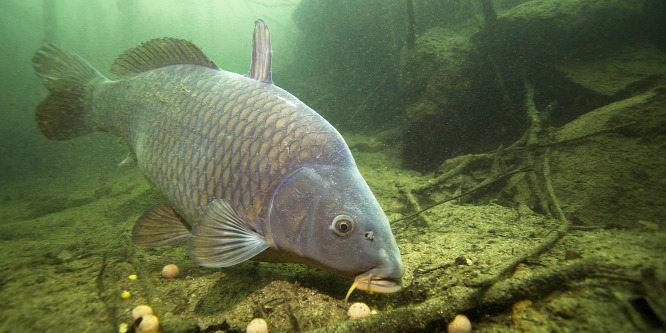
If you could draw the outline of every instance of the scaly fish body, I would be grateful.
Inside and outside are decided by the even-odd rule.
[[[185,220],[193,224],[212,199],[223,198],[234,203],[236,209],[246,221],[257,221],[265,209],[264,200],[276,183],[305,163],[335,164],[346,167],[354,164],[353,159],[343,139],[331,125],[306,105],[280,88],[233,73],[194,65],[175,65],[157,69],[126,80],[100,84],[93,93],[92,106],[96,123],[103,129],[124,138],[136,156],[139,168],[152,184],[162,192]],[[260,230],[260,225],[252,225],[256,230]]]
[[[146,212],[135,224],[133,236],[136,243],[145,246],[161,246],[187,239],[190,258],[206,267],[230,266],[250,259],[268,261],[306,263],[356,280],[352,288],[392,293],[400,289],[399,280],[403,273],[402,261],[385,215],[358,170],[343,138],[328,122],[294,96],[272,84],[270,73],[270,38],[263,22],[257,21],[253,43],[253,59],[250,74],[244,76],[221,70],[191,43],[173,39],[158,39],[126,52],[112,66],[112,72],[133,77],[110,82],[76,55],[53,44],[43,46],[32,59],[36,70],[52,93],[36,110],[39,127],[48,138],[55,140],[69,139],[97,130],[113,133],[126,141],[143,174],[168,200],[168,204],[157,205]]]

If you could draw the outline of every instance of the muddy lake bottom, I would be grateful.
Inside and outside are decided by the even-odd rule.
[[[273,332],[323,330],[338,331],[373,331],[360,320],[358,325],[343,325],[348,320],[344,298],[351,281],[306,266],[248,262],[226,269],[201,268],[189,260],[183,243],[156,249],[134,246],[130,237],[134,222],[145,210],[162,201],[160,194],[149,186],[136,167],[126,167],[101,175],[91,169],[88,173],[26,180],[5,184],[0,199],[0,299],[0,332],[117,332],[120,323],[130,323],[130,310],[141,304],[151,304],[160,320],[162,332],[181,332],[241,330],[255,317],[265,317]],[[560,224],[525,207],[507,207],[494,204],[475,205],[450,202],[424,213],[430,225],[399,221],[394,227],[405,266],[404,289],[399,294],[385,295],[354,291],[349,302],[365,302],[384,319],[383,331],[398,331],[408,321],[423,321],[412,326],[425,331],[444,331],[452,315],[411,317],[400,310],[431,306],[440,300],[449,313],[463,312],[471,319],[475,332],[573,332],[656,331],[664,329],[650,303],[661,297],[647,290],[643,271],[652,268],[656,277],[665,277],[666,232],[651,225],[640,228],[610,228],[575,226],[547,252],[523,262],[510,272],[504,281],[521,283],[533,276],[545,276],[542,289],[537,285],[520,296],[507,294],[503,301],[475,306],[456,304],[455,299],[468,299],[504,272],[507,262],[539,244]],[[360,169],[391,220],[403,217],[409,209],[397,189],[402,184],[427,181],[428,177],[392,166],[398,163],[380,153],[355,153]],[[587,260],[594,260],[595,268],[571,278],[549,280],[549,276]],[[178,264],[181,273],[174,279],[163,279],[160,269],[167,264]],[[120,297],[125,290],[131,294],[129,298]]]

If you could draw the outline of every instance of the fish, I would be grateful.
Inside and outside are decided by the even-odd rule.
[[[359,171],[349,148],[338,131],[319,114],[291,94],[273,84],[271,71],[272,53],[269,29],[262,20],[257,20],[254,27],[250,71],[243,75],[222,70],[195,45],[187,40],[171,38],[153,39],[123,53],[111,66],[111,73],[120,76],[118,80],[109,80],[77,54],[53,43],[45,43],[32,58],[33,68],[50,93],[36,108],[35,117],[41,133],[50,140],[69,140],[97,131],[107,132],[119,137],[129,146],[129,156],[121,164],[135,163],[150,184],[164,195],[167,201],[151,207],[137,219],[132,232],[134,244],[155,248],[184,241],[190,259],[204,267],[228,267],[250,260],[269,262],[306,264],[353,280],[345,301],[354,289],[393,294],[402,288],[403,262],[386,215]]]

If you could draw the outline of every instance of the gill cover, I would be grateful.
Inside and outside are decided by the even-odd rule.
[[[384,228],[382,224],[387,223],[386,218],[368,187],[354,166],[328,165],[307,165],[290,174],[278,187],[271,203],[268,221],[271,240],[275,249],[288,252],[295,261],[305,263],[350,278],[379,266],[386,262],[385,254],[393,244],[382,239],[392,236],[388,227]],[[367,235],[378,235],[372,241]]]
[[[271,203],[267,228],[275,245],[280,249],[287,250],[297,255],[302,255],[303,252],[301,248],[290,246],[296,244],[302,236],[303,226],[307,223],[312,223],[314,217],[312,214],[318,204],[322,199],[326,187],[322,178],[309,167],[303,167],[298,169],[287,177],[277,188]]]

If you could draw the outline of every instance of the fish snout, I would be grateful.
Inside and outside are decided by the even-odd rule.
[[[345,301],[346,302],[354,289],[362,290],[380,293],[394,293],[400,291],[402,288],[402,276],[404,272],[404,268],[400,259],[397,264],[381,265],[374,268],[357,276],[356,277],[346,296]]]
[[[359,275],[355,278],[355,282],[357,289],[381,293],[393,293],[402,289],[402,277],[404,273],[404,267],[401,258],[399,254],[392,256],[385,256],[383,263]]]
[[[395,240],[391,233],[389,238],[378,238],[373,231],[365,232],[365,238],[374,243],[378,248],[378,265],[373,268],[358,275],[355,279],[356,289],[382,293],[393,293],[402,289],[402,277],[404,273],[404,266]]]

